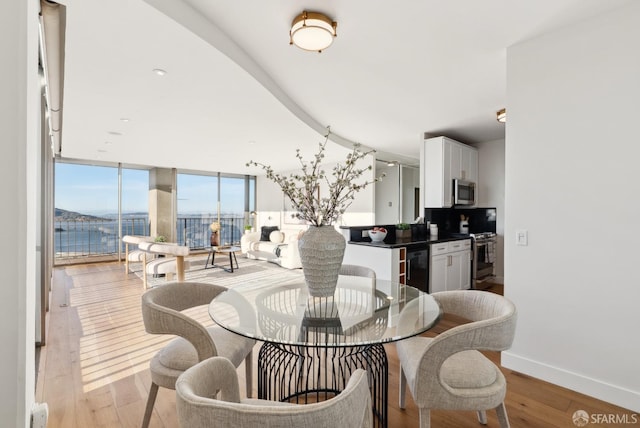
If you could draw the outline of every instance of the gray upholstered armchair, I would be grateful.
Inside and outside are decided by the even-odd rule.
[[[513,341],[516,323],[516,310],[514,305],[504,297],[489,292],[474,290],[459,290],[431,294],[442,307],[444,313],[448,313],[468,319],[470,323],[460,325],[444,332],[434,338],[416,337],[396,343],[401,366],[399,396],[401,409],[405,404],[405,390],[408,385],[416,404],[420,409],[420,428],[430,427],[430,409],[477,410],[480,422],[486,425],[486,410],[495,408],[502,428],[510,427],[504,403],[506,392],[506,381],[499,368],[477,350],[499,351],[508,349]]]
[[[142,313],[146,332],[154,334],[172,334],[178,336],[157,352],[150,362],[150,368],[152,383],[150,389],[142,426],[144,428],[148,426],[159,387],[174,389],[178,377],[186,370],[199,362],[215,356],[227,357],[236,368],[245,360],[247,394],[250,396],[252,389],[252,350],[255,344],[254,340],[245,338],[223,329],[217,325],[205,328],[202,324],[181,312],[187,309],[209,304],[214,297],[227,289],[224,287],[206,283],[188,282],[176,282],[158,286],[145,292],[142,297]],[[240,308],[235,308],[246,319],[247,313]]]
[[[180,426],[184,428],[230,427],[237,428],[273,427],[286,428],[312,427],[317,428],[351,427],[356,428],[370,428],[372,424],[371,400],[366,371],[359,369],[352,374],[346,387],[340,394],[328,400],[317,403],[302,405],[263,400],[240,398],[237,375],[234,365],[225,358],[214,357],[200,363],[186,371],[179,378],[176,384],[177,413]]]
[[[357,276],[366,277],[374,279],[377,277],[374,270],[370,268],[364,266],[347,264],[342,264],[340,270],[338,274],[348,276]]]

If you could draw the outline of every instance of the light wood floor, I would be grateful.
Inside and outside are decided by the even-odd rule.
[[[49,428],[132,427],[140,426],[150,381],[148,363],[153,354],[167,342],[167,337],[145,334],[140,312],[141,281],[133,274],[125,275],[123,265],[114,263],[60,267],[55,270],[48,323],[47,344],[41,349],[36,390],[36,401],[49,403]],[[529,427],[574,427],[571,414],[581,409],[591,413],[631,414],[632,412],[542,381],[504,369],[508,384],[506,403],[511,424],[514,428]],[[405,411],[397,407],[398,363],[394,345],[386,345],[389,358],[389,427],[419,427],[418,411],[409,397]],[[157,399],[151,427],[177,427],[175,407],[175,392],[161,388]],[[434,428],[480,427],[474,412],[432,411],[432,424]],[[432,332],[436,333],[456,324],[455,320],[445,319]],[[488,427],[497,427],[496,413],[490,410]],[[211,322],[203,309],[195,315],[204,322]],[[497,363],[500,357],[498,353],[487,353]],[[238,372],[241,377],[244,372],[242,366]]]

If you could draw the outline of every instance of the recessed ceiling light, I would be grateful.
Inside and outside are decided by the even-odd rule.
[[[130,121],[130,119],[128,118],[120,118],[120,121],[125,122],[125,123]]]
[[[252,145],[256,143],[254,140],[250,140],[249,142],[248,140],[248,144]]]
[[[102,153],[107,153],[107,150],[102,149],[98,149],[97,152]]]
[[[116,136],[121,136],[122,134],[122,133],[115,131],[109,131],[108,134]]]
[[[114,144],[110,141],[105,141],[104,143],[105,145],[109,145]]]
[[[153,69],[153,71],[156,75],[161,76],[163,76],[167,74],[167,72],[166,71],[162,69],[156,68],[157,69]]]

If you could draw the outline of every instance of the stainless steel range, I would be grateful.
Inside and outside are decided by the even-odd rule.
[[[472,277],[472,286],[477,289],[482,289],[484,282],[495,277],[495,263],[497,247],[497,234],[492,232],[472,233],[473,242]]]

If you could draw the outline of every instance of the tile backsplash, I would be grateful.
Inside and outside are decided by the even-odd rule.
[[[450,234],[451,233],[459,233],[461,216],[469,217],[469,233],[492,232],[496,233],[496,228],[497,212],[496,208],[425,208],[425,222],[437,223],[440,233]]]

